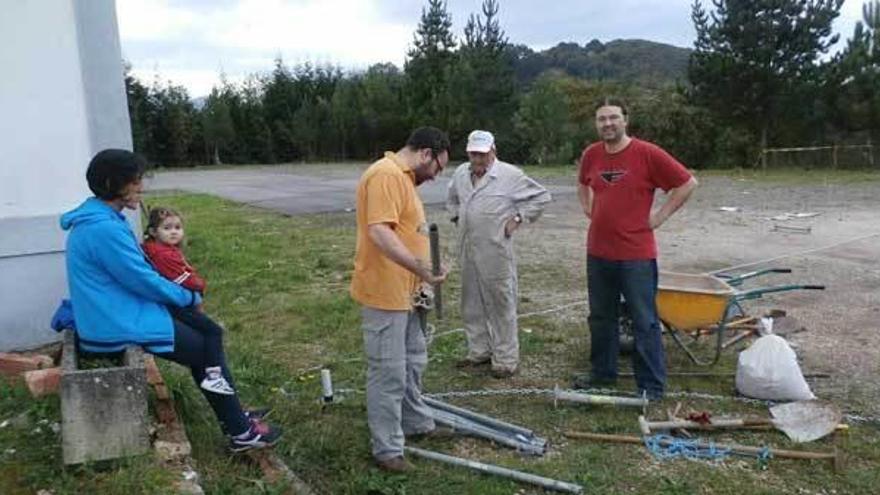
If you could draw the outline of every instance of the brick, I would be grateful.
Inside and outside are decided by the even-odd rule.
[[[61,367],[55,367],[46,369],[36,370],[25,372],[23,376],[26,384],[33,397],[40,397],[58,393],[61,379]]]
[[[144,363],[146,368],[147,376],[147,382],[152,385],[164,384],[163,378],[153,356],[151,355],[144,355]]]
[[[6,353],[0,352],[0,374],[10,376],[18,375],[24,372],[54,367],[54,363],[51,357],[44,355],[27,355],[15,353]]]
[[[167,425],[172,425],[178,422],[178,417],[171,401],[163,400],[158,400],[155,405],[157,415],[160,423]]]
[[[153,387],[156,394],[157,399],[166,401],[171,399],[170,394],[167,388],[164,384],[154,384]]]

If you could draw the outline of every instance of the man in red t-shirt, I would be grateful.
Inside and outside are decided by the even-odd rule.
[[[579,176],[579,197],[584,213],[590,221],[587,246],[591,344],[591,375],[574,380],[576,389],[611,385],[616,381],[619,344],[618,312],[622,295],[632,319],[635,344],[633,364],[638,389],[652,399],[662,398],[666,379],[665,360],[655,302],[657,287],[657,249],[653,231],[660,226],[686,201],[698,183],[682,164],[658,146],[627,135],[627,109],[623,102],[615,98],[605,98],[595,109],[595,122],[601,141],[587,147],[581,156]],[[652,210],[655,191],[658,187],[668,193],[668,198],[660,208]]]

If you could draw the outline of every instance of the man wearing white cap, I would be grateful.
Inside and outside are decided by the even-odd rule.
[[[533,222],[540,216],[546,204],[551,201],[550,193],[516,166],[497,160],[494,138],[489,131],[475,130],[469,134],[466,150],[470,161],[458,166],[448,187],[447,206],[459,228],[459,254],[462,276],[461,312],[468,341],[468,356],[459,363],[463,366],[491,365],[492,375],[498,378],[507,378],[516,373],[519,361],[519,350],[516,314],[517,278],[512,239],[513,234],[523,222]]]

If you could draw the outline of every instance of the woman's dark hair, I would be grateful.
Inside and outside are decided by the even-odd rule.
[[[86,175],[89,188],[100,200],[112,200],[120,197],[126,186],[141,179],[147,167],[147,161],[140,155],[123,149],[106,149],[97,153],[90,161]]]
[[[406,143],[406,147],[414,151],[429,148],[432,152],[432,156],[436,158],[443,151],[449,152],[451,145],[448,137],[446,133],[435,127],[427,126],[415,129],[408,138]]]

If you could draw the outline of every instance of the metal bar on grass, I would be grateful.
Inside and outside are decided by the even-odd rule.
[[[562,492],[578,494],[583,493],[583,487],[578,485],[493,465],[452,456],[436,452],[410,447],[404,447],[405,451],[426,459],[433,460],[445,463],[468,468],[488,474],[492,474],[539,486],[548,489]]]
[[[526,436],[534,436],[534,432],[528,429],[459,407],[434,399],[423,397],[424,402],[433,408],[445,410],[453,413],[493,427],[508,430],[512,432]]]
[[[546,452],[546,441],[536,437],[529,438],[511,432],[495,430],[485,425],[480,424],[446,411],[432,408],[431,412],[435,422],[451,428],[455,431],[468,435],[484,438],[512,448],[522,453],[541,456]]]
[[[564,400],[563,401],[597,405],[609,405],[639,407],[646,407],[650,401],[646,398],[636,398],[596,395],[562,390],[557,387],[554,390],[554,401]]]

